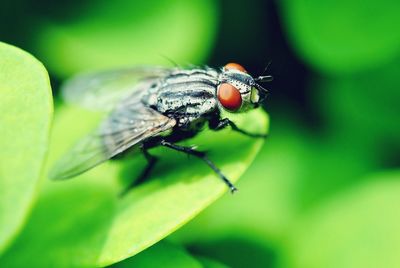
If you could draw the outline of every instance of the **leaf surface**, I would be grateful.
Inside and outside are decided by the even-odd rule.
[[[50,123],[52,118],[52,102],[51,89],[47,72],[41,63],[29,54],[15,47],[0,42],[0,162],[0,252],[4,250],[7,245],[21,227],[34,200],[44,159],[48,148]]]

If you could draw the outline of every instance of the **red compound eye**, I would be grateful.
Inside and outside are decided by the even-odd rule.
[[[246,69],[244,67],[237,63],[229,63],[227,64],[223,67],[227,70],[237,70],[242,72],[246,72],[247,73]]]
[[[226,110],[234,111],[238,110],[241,106],[242,102],[242,98],[240,93],[238,89],[232,85],[228,83],[223,83],[219,86],[217,95],[218,99],[224,108],[228,109]]]

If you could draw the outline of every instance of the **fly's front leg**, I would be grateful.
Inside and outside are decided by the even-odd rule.
[[[147,161],[147,164],[145,168],[136,180],[132,181],[129,186],[124,189],[120,194],[120,196],[123,196],[130,191],[133,187],[138,185],[145,181],[149,176],[152,170],[158,159],[158,158],[150,154],[149,154],[148,150],[144,147],[142,148],[143,154],[144,156]]]
[[[237,189],[229,179],[225,177],[225,176],[217,166],[208,158],[204,152],[198,151],[190,147],[184,146],[179,145],[168,142],[164,140],[161,140],[160,145],[167,147],[171,149],[191,155],[195,156],[203,160],[223,181],[229,188],[232,194],[233,193],[238,190]]]
[[[215,130],[220,130],[225,128],[229,125],[232,129],[233,130],[250,137],[257,138],[266,138],[267,136],[267,134],[265,134],[251,133],[239,128],[236,124],[227,118],[226,118],[219,120],[216,125],[211,128]]]

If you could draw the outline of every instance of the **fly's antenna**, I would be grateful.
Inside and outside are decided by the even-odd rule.
[[[262,73],[259,77],[255,78],[254,79],[255,82],[260,83],[270,82],[273,81],[273,77],[270,75],[264,75],[270,66],[272,62],[272,61],[273,60],[269,61],[267,65],[264,69]],[[260,88],[259,89],[265,92],[269,92],[266,89],[259,85]]]
[[[259,90],[265,93],[266,94],[270,93],[269,92],[267,89],[260,85],[260,83],[270,82],[273,81],[273,77],[270,75],[266,75],[268,76],[260,76],[256,78],[254,78],[255,83],[256,82],[254,86]]]
[[[261,75],[261,76],[265,74],[269,68],[272,63],[272,60],[270,60],[267,65],[264,69]]]
[[[273,81],[273,77],[270,75],[266,75],[268,76],[260,76],[254,79],[254,82],[255,80],[258,84],[259,82],[262,83],[269,82]]]

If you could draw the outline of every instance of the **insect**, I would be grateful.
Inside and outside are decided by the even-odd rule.
[[[147,164],[137,181],[141,181],[147,178],[157,159],[147,151],[153,147],[162,146],[200,158],[216,173],[229,188],[234,193],[236,188],[207,156],[205,153],[194,148],[177,144],[180,141],[193,137],[201,131],[206,124],[213,130],[217,131],[229,126],[235,131],[253,137],[265,137],[261,134],[249,133],[239,128],[228,118],[230,113],[239,113],[258,107],[268,92],[260,83],[271,81],[272,76],[261,76],[254,78],[240,65],[236,63],[230,63],[219,69],[208,67],[187,69],[175,68],[136,67],[102,72],[77,76],[66,83],[62,89],[63,98],[68,102],[77,103],[85,107],[110,111],[108,115],[93,132],[81,140],[65,155],[59,160],[50,172],[49,177],[58,180],[74,177],[131,148],[139,147],[147,160]]]

